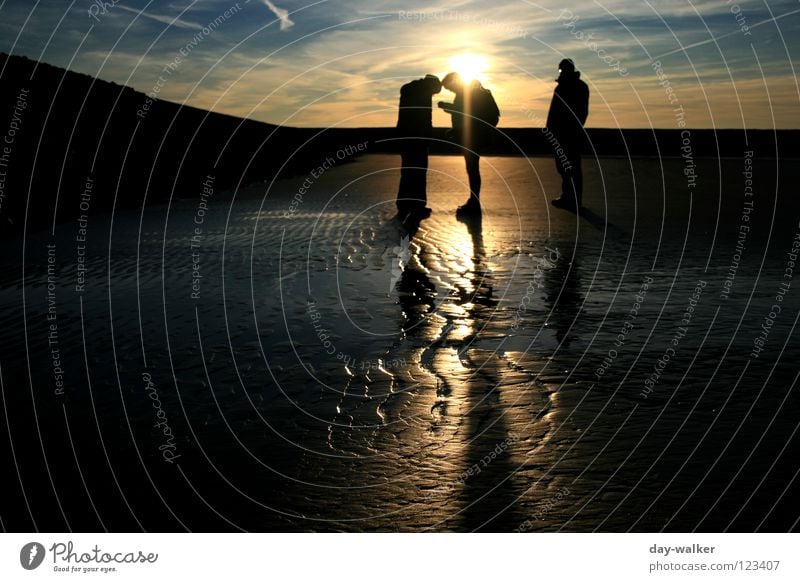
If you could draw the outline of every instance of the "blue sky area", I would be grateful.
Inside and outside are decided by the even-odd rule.
[[[312,3],[291,0],[105,1],[0,1],[0,49],[130,86],[161,98],[244,117],[299,126],[389,126],[395,123],[399,85],[427,73],[442,74],[455,67],[471,67],[500,103],[503,127],[543,125],[560,58],[572,57],[592,91],[589,127],[678,128],[677,110],[682,108],[687,126],[710,128],[800,128],[800,92],[794,62],[800,53],[800,1],[762,1],[610,0],[578,3],[567,9],[563,1],[530,2],[522,0],[404,2],[324,0]],[[435,124],[447,125],[446,114],[436,111]]]

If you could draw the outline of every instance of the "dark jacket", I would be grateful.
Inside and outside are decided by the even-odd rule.
[[[478,81],[473,81],[464,91],[457,93],[452,104],[446,104],[444,110],[452,116],[453,138],[466,147],[472,149],[477,149],[487,144],[491,139],[493,133],[492,128],[497,122],[499,118],[499,111],[490,90],[485,89]]]
[[[397,125],[398,135],[406,137],[417,137],[430,138],[432,133],[432,112],[431,103],[434,92],[431,83],[423,79],[418,79],[401,86],[399,109]]]
[[[585,82],[581,81],[579,72],[567,74],[562,74],[557,81],[558,83],[553,95],[546,123],[548,129],[565,141],[572,141],[581,139],[583,132],[582,128],[588,116],[589,89]]]

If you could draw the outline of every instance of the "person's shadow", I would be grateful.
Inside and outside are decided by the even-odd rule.
[[[629,233],[615,224],[608,222],[607,217],[598,214],[583,205],[577,213],[574,209],[562,208],[559,210],[573,214],[584,220],[594,228],[601,232],[606,231],[608,235],[616,239],[627,240],[631,238]]]

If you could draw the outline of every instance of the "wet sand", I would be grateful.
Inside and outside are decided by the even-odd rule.
[[[188,193],[171,204],[96,216],[9,242],[0,279],[3,398],[12,441],[10,481],[28,496],[3,514],[4,527],[11,529],[332,531],[785,531],[797,527],[797,324],[800,282],[785,277],[800,218],[796,165],[755,158],[753,197],[745,196],[745,159],[698,160],[696,187],[688,187],[682,159],[585,159],[585,211],[581,217],[549,206],[560,185],[551,159],[487,157],[483,161],[483,219],[459,222],[454,209],[467,198],[462,159],[433,156],[429,178],[430,217],[415,227],[394,218],[398,157],[373,155],[320,172],[231,192]]]

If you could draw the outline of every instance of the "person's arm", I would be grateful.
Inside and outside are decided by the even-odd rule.
[[[450,103],[442,101],[438,101],[438,107],[442,109],[447,113],[451,114],[459,112],[459,110],[454,103]]]

